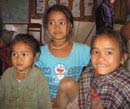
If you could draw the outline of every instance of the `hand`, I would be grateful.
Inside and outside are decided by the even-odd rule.
[[[55,109],[57,107],[56,100],[56,98],[54,98],[51,100],[52,108]]]

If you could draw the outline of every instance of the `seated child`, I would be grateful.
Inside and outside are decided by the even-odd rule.
[[[74,87],[74,89],[70,86],[70,82],[72,82],[72,85],[78,80],[82,70],[84,66],[88,65],[88,64],[90,60],[90,47],[84,44],[73,42],[71,39],[72,35],[73,23],[73,17],[71,11],[65,6],[56,4],[52,6],[46,11],[44,19],[45,33],[50,36],[50,40],[49,43],[41,47],[41,54],[37,62],[35,62],[36,65],[41,68],[47,79],[48,79],[50,90],[52,101],[52,107],[59,109],[65,109],[68,105],[68,104],[73,102],[73,101],[78,95],[77,91],[71,91],[77,89],[78,86]],[[65,81],[66,78],[69,83],[68,87],[68,83],[64,82]],[[71,77],[68,80],[67,77]],[[65,85],[65,87],[61,87]],[[71,89],[73,90],[68,90]]]
[[[127,53],[126,42],[125,44],[123,38],[119,33],[112,31],[110,32],[105,32],[96,36],[92,41],[91,50],[91,60],[92,66],[87,67],[83,73],[81,75],[79,81],[79,105],[80,109],[129,109],[130,107],[130,72],[127,71],[124,67],[124,63],[126,62],[127,58]]]
[[[38,58],[40,51],[40,49],[39,44],[37,40],[33,38],[33,36],[26,34],[17,34],[11,44],[11,58],[13,66],[9,68],[4,72],[0,81],[0,109],[17,109],[15,108],[24,109],[51,109],[51,100],[50,96],[48,83],[46,79],[40,69],[34,66],[34,61]]]

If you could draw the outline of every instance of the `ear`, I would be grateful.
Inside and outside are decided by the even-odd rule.
[[[68,34],[72,33],[73,28],[72,24],[69,23],[67,33]]]
[[[36,53],[34,61],[36,61],[38,59],[39,55],[39,53]]]
[[[128,59],[128,55],[130,55],[128,53],[124,53],[122,57],[120,62],[121,64],[121,65],[125,63]]]

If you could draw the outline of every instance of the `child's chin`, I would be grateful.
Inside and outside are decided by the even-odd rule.
[[[110,73],[111,72],[107,72],[103,71],[105,72],[101,71],[97,73],[99,73],[99,75],[105,75]]]

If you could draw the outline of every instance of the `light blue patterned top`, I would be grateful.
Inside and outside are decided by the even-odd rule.
[[[90,59],[90,47],[89,47],[86,45],[78,43],[73,42],[73,46],[69,56],[68,56],[64,58],[59,58],[52,55],[48,48],[48,44],[45,45],[41,47],[41,54],[39,58],[35,63],[37,66],[41,68],[43,72],[47,79],[48,79],[51,93],[51,98],[55,98],[58,88],[59,83],[62,78],[67,77],[72,77],[76,80],[80,79],[79,78],[79,76],[84,66],[85,66],[89,63]]]

